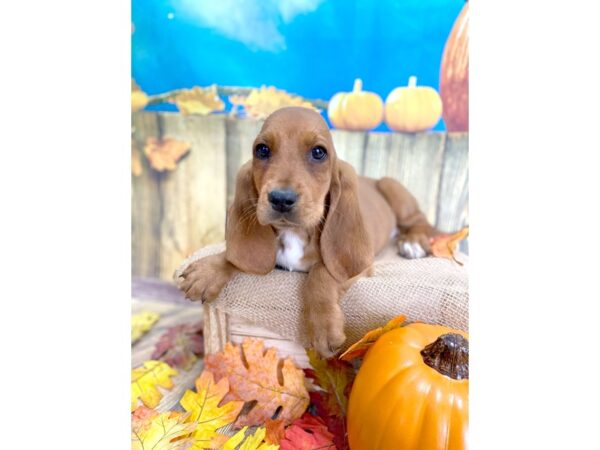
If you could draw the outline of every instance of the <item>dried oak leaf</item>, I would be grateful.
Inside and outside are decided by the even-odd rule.
[[[202,323],[193,324],[187,323],[174,326],[168,329],[160,337],[151,356],[152,359],[158,359],[164,361],[172,366],[186,370],[189,370],[203,353],[203,344]]]
[[[205,367],[213,372],[217,380],[225,377],[229,379],[230,391],[226,399],[242,400],[246,402],[256,401],[255,406],[246,414],[239,417],[235,424],[236,428],[246,425],[263,425],[267,419],[272,418],[277,410],[282,408],[278,417],[288,424],[303,414],[309,403],[309,397],[305,384],[305,378],[302,370],[298,369],[289,357],[281,361],[278,357],[275,349],[271,348],[265,351],[263,341],[259,339],[246,338],[240,346],[227,343],[224,351],[205,356]]]
[[[131,410],[133,411],[136,407],[139,399],[148,407],[153,408],[157,406],[161,399],[162,395],[156,386],[160,386],[167,389],[173,388],[173,383],[170,377],[177,375],[178,372],[167,364],[160,361],[150,360],[145,362],[143,366],[132,370],[131,391]]]
[[[194,444],[193,449],[214,448],[215,442],[221,440],[222,436],[217,433],[218,429],[233,422],[238,416],[244,405],[244,401],[230,401],[220,406],[219,405],[229,390],[229,381],[225,377],[216,384],[212,373],[205,370],[196,381],[196,392],[187,389],[180,401],[181,406],[190,413],[189,420],[199,423],[193,432]]]
[[[215,85],[213,85],[205,88],[197,87],[182,90],[170,101],[176,104],[179,110],[183,115],[192,114],[196,114],[207,115],[215,111],[221,111],[225,109],[225,104],[219,96]]]
[[[272,86],[269,87],[263,86],[258,89],[252,89],[249,95],[234,95],[229,97],[230,102],[234,105],[242,106],[248,116],[257,119],[264,119],[278,109],[289,106],[299,106],[309,108],[318,111],[312,104],[301,97],[292,95],[283,90],[279,90]]]
[[[296,420],[285,431],[285,435],[280,444],[280,450],[336,450],[336,447],[332,439],[333,435],[328,431],[327,427],[320,418],[312,416],[306,412],[301,418]]]
[[[167,138],[160,140],[153,137],[148,137],[144,149],[144,153],[149,161],[152,168],[160,172],[167,170],[175,170],[177,161],[189,151],[191,147],[191,144],[171,138]]]
[[[143,109],[148,104],[149,98],[147,94],[140,89],[136,82],[132,78],[131,93],[131,107],[132,113]]]
[[[258,427],[253,434],[246,437],[246,431],[248,427],[245,426],[229,439],[220,450],[278,450],[280,446],[270,444],[263,442],[265,438],[265,427]]]
[[[361,339],[346,350],[343,354],[339,356],[339,359],[346,361],[350,361],[356,358],[362,357],[377,340],[383,334],[402,325],[406,319],[406,316],[401,315],[392,319],[384,326],[367,332]]]
[[[445,234],[436,236],[430,239],[431,250],[434,256],[451,259],[460,265],[464,264],[456,259],[455,255],[459,242],[467,237],[469,233],[469,227],[466,227],[461,230],[453,234]]]
[[[157,322],[160,317],[159,314],[149,311],[145,311],[138,314],[132,315],[131,320],[131,337],[132,343],[136,342],[141,336],[150,330],[153,325]]]
[[[174,411],[159,413],[154,410],[141,405],[132,413],[132,450],[186,450],[190,448],[192,444],[192,439],[187,436],[195,429],[196,423],[188,421],[187,415]]]
[[[267,419],[265,426],[265,442],[269,444],[278,445],[284,436],[285,426],[282,419]]]

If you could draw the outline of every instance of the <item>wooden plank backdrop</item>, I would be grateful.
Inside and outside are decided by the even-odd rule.
[[[143,149],[146,138],[173,138],[191,143],[191,150],[172,172],[159,173],[151,169],[143,157],[143,173],[139,176],[132,176],[132,275],[170,280],[174,271],[183,259],[200,247],[223,240],[226,211],[233,198],[235,176],[240,166],[251,157],[252,143],[263,122],[247,119],[236,119],[221,115],[202,116],[165,112],[138,112],[133,114],[133,143],[139,149]],[[360,132],[332,130],[334,144],[340,158],[352,164],[359,174],[377,178],[388,175],[399,180],[414,194],[430,221],[443,231],[455,231],[468,223],[468,133],[427,132],[414,134],[400,133]]]

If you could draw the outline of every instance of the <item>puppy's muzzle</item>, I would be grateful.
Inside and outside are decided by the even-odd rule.
[[[272,190],[268,195],[269,204],[270,202],[272,209],[278,212],[284,213],[288,212],[292,210],[296,204],[298,199],[298,194],[294,191],[290,189],[283,189],[279,190]]]

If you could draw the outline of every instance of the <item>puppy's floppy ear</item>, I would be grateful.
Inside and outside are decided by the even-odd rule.
[[[228,213],[226,228],[226,259],[243,272],[258,274],[266,274],[274,268],[276,257],[276,236],[271,226],[264,226],[259,223],[256,214],[258,196],[252,178],[252,161],[243,165],[237,175],[235,196]]]
[[[334,167],[329,195],[329,208],[321,235],[320,242],[321,255],[327,269],[336,280],[343,282],[359,274],[372,265],[373,261],[373,247],[363,222],[358,203],[358,177],[352,166],[343,161],[337,160]]]

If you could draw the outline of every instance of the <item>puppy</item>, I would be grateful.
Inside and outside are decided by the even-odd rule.
[[[321,115],[311,109],[296,107],[281,108],[268,117],[253,144],[253,159],[241,167],[236,180],[235,198],[228,212],[226,227],[226,252],[203,258],[191,264],[176,281],[188,299],[207,301],[217,298],[222,288],[237,271],[265,275],[276,267],[308,273],[302,294],[304,303],[304,318],[312,346],[324,357],[332,357],[345,341],[344,320],[339,301],[351,284],[360,276],[370,274],[375,255],[394,238],[401,255],[407,258],[419,258],[430,254],[429,238],[439,233],[427,221],[413,196],[398,182],[390,178],[376,180],[358,176],[349,164],[337,158],[329,129]]]

